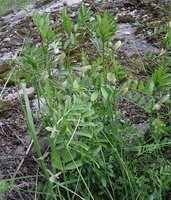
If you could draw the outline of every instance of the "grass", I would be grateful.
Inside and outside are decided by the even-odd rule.
[[[31,2],[33,0],[4,0],[6,1],[0,0],[0,15],[2,15],[11,11],[12,10],[20,8],[26,5],[26,4]]]
[[[35,114],[32,110],[26,92],[24,92],[24,98],[21,98],[21,103],[28,129],[33,140],[39,163],[41,167],[40,176],[46,184],[44,188],[39,188],[41,194],[39,198],[47,199],[83,199],[88,200],[92,199],[141,200],[153,199],[160,200],[168,198],[171,186],[171,167],[169,153],[171,143],[170,104],[171,75],[169,69],[168,51],[171,46],[171,31],[166,29],[166,50],[161,63],[152,73],[147,75],[146,79],[138,80],[127,79],[124,67],[120,66],[115,54],[117,49],[122,45],[120,41],[112,45],[112,37],[117,29],[117,23],[112,15],[107,12],[103,14],[94,13],[83,5],[79,8],[77,20],[71,21],[70,14],[65,8],[59,16],[63,25],[54,30],[49,24],[50,20],[48,14],[41,15],[36,12],[33,16],[33,20],[40,33],[42,43],[40,47],[32,46],[27,44],[19,59],[21,68],[17,75],[23,77],[16,80],[23,83],[34,86],[39,104],[39,109]],[[142,130],[134,127],[120,110],[119,101],[124,99],[138,109],[143,110],[149,123],[149,127],[145,135]],[[41,151],[36,132],[41,121],[42,127],[41,131],[45,133],[49,143],[49,151],[48,158]],[[91,60],[87,53],[87,47],[77,41],[81,33],[86,33],[90,39],[90,47],[95,53]],[[79,49],[79,63],[73,53],[75,49]],[[4,188],[8,190],[8,184],[3,183]]]

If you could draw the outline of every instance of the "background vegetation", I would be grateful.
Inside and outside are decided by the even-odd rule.
[[[3,1],[5,0],[0,0],[0,15],[2,15],[11,11],[12,10],[23,7],[25,5],[27,5],[25,4],[31,2],[34,0],[7,0]]]

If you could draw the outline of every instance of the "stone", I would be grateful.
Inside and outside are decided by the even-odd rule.
[[[11,93],[6,96],[6,99],[11,100],[18,99],[18,95],[24,96],[23,95],[23,89],[21,89],[17,92]],[[28,96],[28,98],[32,98],[33,97],[35,93],[35,89],[33,87],[25,88],[27,87],[24,88],[26,93]]]
[[[8,48],[1,48],[0,51],[2,53],[4,53],[8,51]]]
[[[8,37],[4,39],[3,42],[8,42],[12,39]]]
[[[147,134],[148,133],[150,129],[150,125],[149,122],[145,122],[138,124],[134,124],[133,127],[140,130],[145,134]]]

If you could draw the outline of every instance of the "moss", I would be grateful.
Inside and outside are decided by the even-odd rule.
[[[148,70],[147,66],[148,68],[151,63],[148,63],[144,64],[143,60],[142,62],[142,57],[140,60],[139,54],[133,54],[132,56],[128,57],[123,53],[124,54],[120,54],[118,58],[121,62],[121,63],[125,68],[125,77],[128,79],[136,80],[136,79],[140,80],[145,81],[145,79],[148,79],[148,77],[144,70],[144,67],[148,73],[149,69]]]
[[[0,75],[6,73],[8,70],[9,72],[10,67],[9,62],[4,62],[0,63]]]
[[[122,15],[118,17],[118,23],[135,23],[135,18],[131,15]]]
[[[13,105],[11,101],[7,100],[9,101],[0,101],[0,118],[4,118],[8,117],[10,113],[9,112],[12,108]]]

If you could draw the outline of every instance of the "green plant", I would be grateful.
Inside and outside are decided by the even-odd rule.
[[[12,184],[7,181],[3,180],[1,180],[0,183],[0,198],[1,196],[2,195],[12,187]]]
[[[74,44],[76,39],[75,35],[76,37],[76,35],[72,33],[72,32],[74,28],[74,23],[71,21],[69,13],[68,14],[66,8],[64,8],[61,14],[61,18],[63,23],[63,27],[66,33],[66,36],[67,40],[66,40],[64,45],[64,49],[67,49],[67,55],[66,68],[68,68],[69,70],[70,66],[70,54],[71,44]]]
[[[124,70],[116,59],[116,51],[121,45],[120,41],[114,44],[110,43],[117,26],[115,20],[109,13],[105,12],[102,16],[98,15],[94,17],[92,12],[82,5],[78,13],[78,18],[77,23],[73,23],[68,12],[65,8],[61,14],[62,24],[66,35],[57,37],[53,34],[50,38],[46,31],[51,29],[46,16],[42,18],[45,24],[46,30],[40,23],[41,19],[37,13],[37,26],[40,31],[43,43],[41,47],[33,47],[27,46],[26,51],[22,53],[21,65],[23,69],[25,83],[34,85],[39,103],[39,109],[37,113],[32,113],[26,93],[24,93],[25,107],[23,102],[22,105],[28,127],[34,142],[38,157],[48,185],[45,189],[45,193],[52,192],[50,198],[63,199],[134,199],[161,199],[171,185],[169,173],[170,166],[169,157],[167,152],[171,143],[171,138],[169,133],[170,127],[170,122],[162,119],[160,111],[162,108],[169,109],[170,104],[169,95],[171,84],[171,76],[168,67],[161,66],[145,81],[126,80]],[[71,65],[71,49],[76,43],[76,39],[81,29],[87,31],[92,36],[91,40],[98,52],[91,61],[84,47],[80,52],[82,61],[75,66]],[[140,112],[143,110],[150,122],[150,126],[148,132],[144,134],[141,129],[135,128],[132,124],[128,123],[127,119],[121,111],[119,104],[123,98],[128,105],[133,104],[137,109],[141,108]],[[41,131],[45,132],[47,138],[49,143],[49,162],[47,166],[46,162],[46,153],[42,155],[36,134],[36,119],[41,119]],[[67,54],[66,58],[62,50],[66,50]],[[48,47],[51,43],[54,49]],[[55,49],[58,53],[53,55]],[[57,68],[57,73],[52,71]],[[62,49],[61,40],[64,44]],[[43,50],[44,46],[48,51]]]
[[[89,20],[92,15],[92,13],[90,9],[88,8],[87,8],[83,3],[79,9],[78,14],[78,23],[79,27],[82,25],[86,24],[87,20],[88,22]]]
[[[104,75],[104,80],[106,84],[107,78],[108,66],[105,66],[105,48],[106,50],[109,43],[117,29],[117,26],[113,16],[106,11],[105,11],[103,15],[104,16],[98,15],[97,14],[96,19],[91,22],[91,25],[92,29],[96,34],[94,40],[91,41],[95,44],[95,45],[102,57],[102,63]],[[100,47],[97,40],[96,42],[96,38],[98,38],[99,39],[101,44],[100,43]]]
[[[43,16],[37,12],[34,12],[33,16],[33,20],[39,31],[41,36],[42,42],[42,47],[40,48],[44,53],[45,65],[47,69],[48,67],[48,75],[51,76],[51,65],[49,56],[48,47],[49,49],[49,44],[52,43],[55,38],[54,33],[54,32],[49,25],[50,21],[49,19],[49,15],[47,14],[43,15]]]

